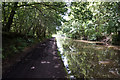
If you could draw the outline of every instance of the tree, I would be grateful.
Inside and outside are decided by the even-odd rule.
[[[64,15],[67,10],[66,5],[66,3],[61,2],[57,3],[59,2],[45,2],[37,3],[31,2],[33,3],[25,2],[16,2],[14,3],[3,3],[3,10],[4,8],[3,13],[5,13],[1,15],[3,15],[3,31],[10,32],[14,32],[26,35],[33,35],[38,37],[42,37],[42,36],[46,37],[46,35],[50,35],[56,31],[56,26],[60,26],[61,25],[61,21],[65,21],[64,20],[61,15]]]
[[[71,12],[69,13],[69,17],[72,19],[68,21],[68,23],[71,22],[72,24],[73,25],[67,24],[65,23],[63,27],[63,31],[64,29],[64,27],[70,26],[70,29],[74,28],[72,29],[74,29],[71,33],[71,30],[70,30],[65,33],[68,33],[73,38],[82,39],[80,38],[91,40],[99,40],[103,38],[103,37],[111,34],[112,33],[117,34],[117,29],[119,29],[119,23],[120,25],[119,18],[120,13],[119,7],[119,3],[115,2],[108,2],[110,3],[104,2],[80,2],[82,3],[78,2],[72,2],[70,6]],[[77,37],[74,37],[75,36]]]

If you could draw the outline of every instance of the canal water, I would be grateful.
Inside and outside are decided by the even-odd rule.
[[[83,42],[75,41],[74,40],[59,36],[56,36],[56,38],[58,49],[59,50],[63,61],[65,66],[68,73],[69,78],[120,78],[120,49],[118,48],[108,47],[104,45],[96,45],[96,43],[87,43]]]

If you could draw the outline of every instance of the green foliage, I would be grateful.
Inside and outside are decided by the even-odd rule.
[[[65,2],[43,2],[39,3],[33,2],[2,2],[2,26],[3,24],[2,30],[5,32],[2,34],[6,33],[7,36],[3,35],[3,53],[3,59],[5,59],[9,57],[12,57],[15,53],[19,53],[21,51],[26,47],[31,45],[32,43],[36,43],[36,42],[44,40],[44,39],[52,37],[52,34],[55,33],[56,33],[56,26],[61,26],[61,22],[64,22],[65,20],[62,16],[66,14],[67,9],[66,7],[67,7]],[[14,34],[11,34],[12,33]]]
[[[67,21],[69,22],[65,22],[62,26],[62,30],[64,34],[65,32],[67,36],[72,38],[79,39],[96,40],[101,40],[103,37],[112,33],[116,34],[117,33],[117,29],[119,29],[120,27],[120,12],[119,8],[120,4],[119,6],[120,3],[114,2],[72,2],[69,8],[71,10],[69,14],[68,12],[68,17],[71,19]]]
[[[30,2],[32,3],[26,2],[18,2],[17,6],[14,6],[14,1],[13,3],[11,2],[4,2],[2,3],[3,7],[2,5],[3,10],[2,10],[3,12],[2,16],[3,16],[2,20],[3,26],[3,30],[7,28],[6,24],[11,22],[12,21],[13,21],[11,25],[10,26],[10,30],[8,31],[15,32],[26,35],[33,35],[33,36],[41,38],[42,37],[46,37],[47,35],[51,35],[56,32],[56,26],[60,26],[61,25],[61,21],[65,21],[62,17],[61,15],[64,15],[67,10],[66,5],[66,3],[62,2],[48,2],[42,3],[44,2],[38,3]],[[11,13],[12,13],[12,15],[14,15],[12,20],[12,16],[9,21],[9,16],[11,16]],[[16,12],[14,13],[13,13],[10,11],[14,10]]]

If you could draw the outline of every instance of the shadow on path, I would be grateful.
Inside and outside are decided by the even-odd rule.
[[[3,75],[3,79],[10,78],[66,78],[67,74],[66,73],[62,62],[60,58],[57,54],[57,47],[56,43],[55,38],[50,38],[52,39],[49,39],[42,43],[40,43],[30,52],[19,62],[10,69],[7,73]]]

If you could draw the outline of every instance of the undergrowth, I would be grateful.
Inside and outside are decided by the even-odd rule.
[[[29,47],[39,41],[40,40],[38,40],[34,38],[28,38],[26,39],[21,37],[11,38],[6,37],[2,38],[2,45],[3,43],[2,48],[2,58],[3,60],[8,58],[12,58],[14,55],[19,53],[23,51],[25,47],[28,47],[29,45]]]

